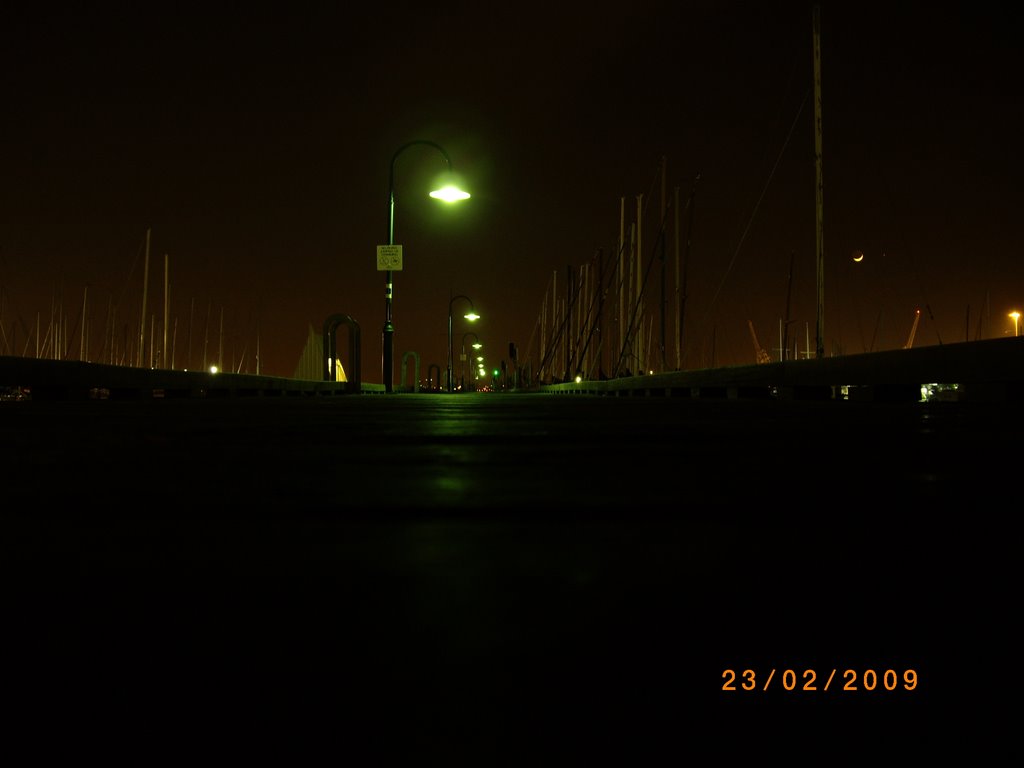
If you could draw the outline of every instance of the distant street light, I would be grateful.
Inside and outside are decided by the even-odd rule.
[[[482,343],[480,343],[479,338],[475,332],[467,332],[463,334],[462,340],[460,360],[461,364],[460,381],[460,389],[465,387],[466,362],[467,358],[466,353],[466,338],[472,335],[476,340],[472,345],[473,350],[478,350],[482,348]]]
[[[448,316],[448,337],[447,360],[447,368],[446,389],[450,394],[453,390],[453,352],[452,329],[452,307],[457,300],[462,299],[468,302],[470,306],[470,312],[464,315],[464,318],[472,322],[479,318],[474,309],[472,300],[468,297],[460,294],[452,297],[449,303]]]
[[[1008,314],[1013,319],[1014,323],[1014,336],[1017,337],[1019,333],[1019,320],[1021,313],[1017,311],[1014,311]]]
[[[394,330],[392,310],[393,296],[393,270],[390,261],[385,271],[385,292],[386,304],[383,331],[383,358],[382,363],[383,383],[387,393],[393,392],[393,338]],[[449,176],[452,170],[451,161],[446,151],[435,142],[424,140],[414,140],[403,145],[392,155],[389,177],[389,200],[387,246],[394,246],[394,183],[395,163],[399,155],[406,149],[415,145],[426,145],[432,147],[441,153],[447,165]],[[431,197],[449,203],[467,199],[471,196],[450,183],[430,193]],[[402,269],[399,261],[397,269]]]

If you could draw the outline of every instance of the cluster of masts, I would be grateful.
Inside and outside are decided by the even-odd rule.
[[[101,346],[98,351],[90,347],[91,325],[88,285],[83,288],[81,312],[65,313],[62,299],[53,298],[45,331],[42,324],[42,315],[38,311],[32,328],[19,316],[9,327],[3,323],[5,294],[0,290],[0,354],[41,359],[72,360],[138,368],[189,369],[193,367],[193,321],[195,313],[195,300],[191,300],[183,350],[178,350],[178,319],[170,319],[169,284],[169,255],[164,255],[163,321],[154,314],[147,314],[151,230],[146,229],[142,305],[136,333],[127,322],[119,325],[116,307],[111,300],[107,308]],[[216,350],[210,350],[210,325],[212,306],[211,301],[207,308],[202,345],[202,370],[224,370],[224,310],[221,306]],[[247,344],[236,364],[232,356],[231,370],[235,372],[250,372],[246,367]],[[255,373],[259,374],[259,336],[257,328]],[[18,339],[19,328],[25,340]]]

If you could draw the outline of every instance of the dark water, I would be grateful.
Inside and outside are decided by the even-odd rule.
[[[609,399],[542,395],[380,396],[321,401],[7,403],[0,411],[8,454],[2,477],[5,743],[40,759],[77,754],[144,765],[168,756],[198,762],[268,760],[308,765],[316,754],[333,764],[642,765],[690,760],[731,765],[743,758],[917,758],[938,748],[997,743],[1008,734],[1008,708],[997,692],[1013,694],[1010,651],[1018,646],[1014,519],[1019,512],[1020,407],[946,403],[907,405]]]

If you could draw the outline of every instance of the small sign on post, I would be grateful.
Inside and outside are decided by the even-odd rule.
[[[402,245],[377,245],[377,271],[402,271]]]

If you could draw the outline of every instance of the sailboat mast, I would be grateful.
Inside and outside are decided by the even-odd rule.
[[[661,215],[659,237],[661,272],[661,287],[659,324],[660,336],[659,340],[661,371],[665,371],[667,367],[665,346],[666,346],[665,310],[666,300],[665,292],[666,268],[666,222],[668,209],[666,188],[667,160],[663,155],[662,160],[661,194]]]
[[[81,325],[79,361],[84,361],[86,358],[86,323],[87,315],[86,311],[88,286],[85,286],[83,293],[83,297]]]
[[[621,351],[625,349],[626,338],[625,323],[625,310],[627,291],[625,264],[625,197],[620,197],[619,237],[618,258],[618,315],[619,341],[618,346],[621,361]],[[615,374],[618,375],[619,361],[615,363]]]
[[[820,6],[815,5],[813,9],[813,52],[814,74],[814,118],[815,140],[816,190],[816,245],[817,281],[816,358],[824,357],[824,253],[823,226],[823,189],[822,166],[822,116],[820,58]]]
[[[637,362],[635,370],[642,373],[647,370],[643,334],[643,245],[642,241],[643,231],[642,221],[643,217],[643,195],[637,195],[637,204],[636,247],[636,281],[634,285],[636,292],[636,326],[631,328],[636,344],[636,358]]]
[[[145,323],[147,307],[146,305],[147,295],[149,262],[150,242],[151,229],[147,227],[146,236],[142,301],[139,338],[139,347],[137,355],[137,367],[142,367],[144,353],[145,327]]]
[[[163,330],[163,352],[161,360],[164,368],[173,369],[173,364],[168,362],[169,358],[168,353],[168,336],[169,314],[169,255],[165,253],[164,266],[164,307]]]
[[[218,350],[218,356],[217,365],[218,371],[224,371],[224,355],[223,351],[224,341],[224,309],[222,305],[220,313],[220,328]]]
[[[682,269],[681,295],[679,304],[678,321],[679,326],[677,334],[678,338],[678,344],[681,350],[684,331],[685,313],[685,306],[688,294],[687,281],[688,266],[691,258],[691,248],[694,220],[695,195],[697,184],[700,178],[699,171],[694,178],[692,190],[687,204],[688,214],[688,219],[684,258]],[[677,353],[679,370],[682,370],[682,364],[681,353]]]
[[[675,370],[681,370],[681,341],[680,334],[681,330],[680,281],[680,257],[679,234],[680,229],[679,210],[679,187],[675,186],[673,195],[674,217],[674,248],[675,270],[674,332]]]

